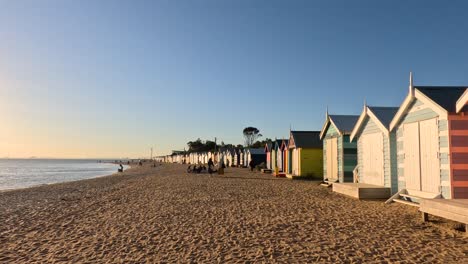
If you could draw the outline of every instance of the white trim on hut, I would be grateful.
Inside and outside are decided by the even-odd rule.
[[[398,189],[406,191],[417,196],[429,198],[430,197],[455,198],[452,192],[451,149],[449,119],[449,114],[455,115],[467,93],[465,87],[446,87],[420,86],[414,87],[410,78],[409,92],[390,125],[390,130],[396,132],[397,148]]]
[[[456,105],[456,112],[459,113],[461,112],[464,107],[468,104],[468,88],[467,88],[461,97],[457,100]]]
[[[396,141],[396,133],[389,130],[389,126],[392,119],[398,111],[398,107],[374,107],[365,105],[360,117],[353,130],[350,136],[350,141],[357,140],[358,170],[358,178],[354,180],[360,183],[368,184],[383,187],[382,189],[375,189],[382,192],[382,197],[389,195],[398,191],[398,186],[396,160],[397,156]]]

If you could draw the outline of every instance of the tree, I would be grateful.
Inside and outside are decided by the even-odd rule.
[[[199,137],[197,140],[193,141],[189,141],[187,144],[189,148],[188,151],[190,152],[194,152],[203,151],[203,149],[205,145]]]
[[[254,144],[253,143],[251,147],[254,148],[262,148],[268,143],[272,143],[272,140],[269,138],[264,139],[266,140],[260,141],[256,141]]]
[[[263,137],[262,136],[260,133],[259,129],[258,129],[254,127],[247,127],[243,129],[243,134],[245,141],[245,146],[248,147],[252,146],[252,145],[259,137]]]
[[[212,151],[216,150],[216,143],[213,141],[208,140],[204,141],[203,141],[199,138],[195,141],[189,141],[187,144],[189,148],[188,151],[189,153],[196,152],[203,152]]]

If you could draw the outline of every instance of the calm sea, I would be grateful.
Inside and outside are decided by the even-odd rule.
[[[114,164],[106,163],[98,163],[97,160],[73,160],[69,159],[65,160],[55,159],[0,159],[0,190],[15,189],[47,184],[71,181],[93,178],[101,176],[109,175],[116,172],[119,166]]]

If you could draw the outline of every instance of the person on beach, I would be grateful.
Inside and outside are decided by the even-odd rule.
[[[213,168],[214,168],[214,163],[211,158],[210,158],[208,162],[208,171],[210,175],[211,176],[213,172],[215,172]]]
[[[123,172],[123,165],[122,164],[118,165],[120,166],[120,169],[118,169],[118,172]]]
[[[255,167],[254,162],[252,159],[249,163],[250,170],[253,171],[254,167]]]

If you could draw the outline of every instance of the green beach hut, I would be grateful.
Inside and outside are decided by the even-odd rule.
[[[353,171],[357,164],[357,145],[355,141],[350,142],[350,135],[355,125],[359,118],[357,115],[329,115],[327,110],[326,119],[320,134],[320,138],[323,142],[323,178],[325,182],[330,184],[334,182],[353,182]]]

